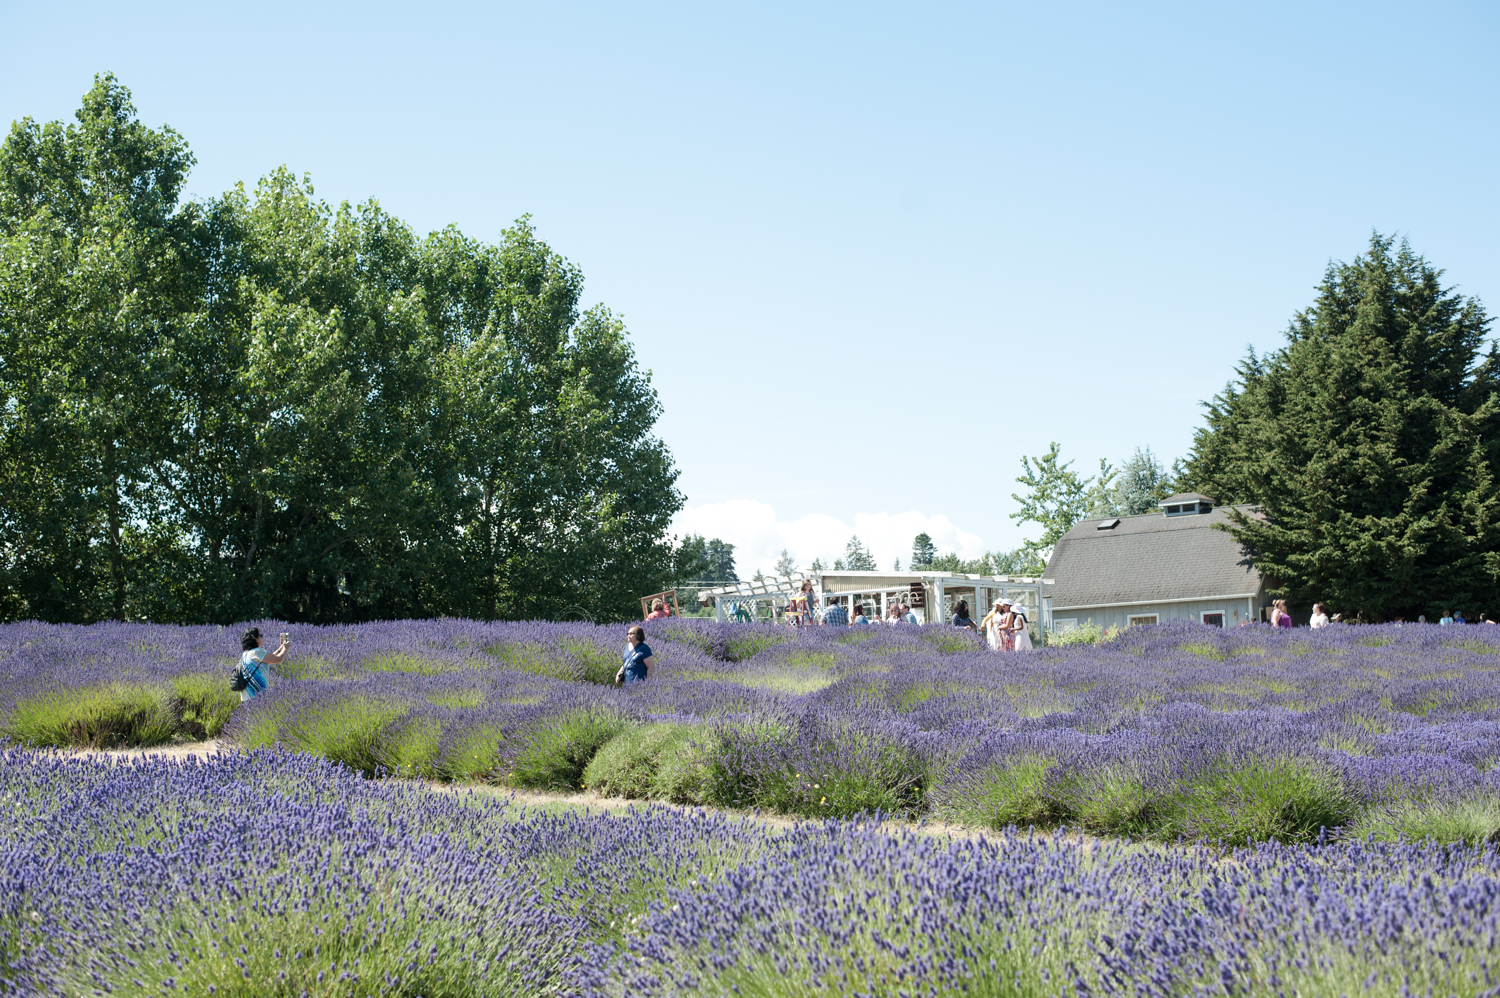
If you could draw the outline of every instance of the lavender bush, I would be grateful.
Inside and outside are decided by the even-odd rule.
[[[226,689],[239,629],[113,624],[71,628],[20,623],[0,627],[0,719],[11,738],[35,745],[139,744],[216,735],[247,747],[281,744],[364,771],[557,789],[588,787],[615,794],[830,818],[879,811],[992,827],[1069,825],[1100,834],[1228,842],[1309,841],[1336,827],[1341,836],[1482,841],[1500,833],[1500,635],[1485,627],[1352,627],[1284,632],[1262,627],[1225,631],[1186,623],[1134,629],[1107,642],[994,656],[970,633],[948,628],[791,629],[672,620],[646,625],[659,665],[649,682],[621,689],[609,683],[619,661],[624,627],[437,620],[297,629],[293,655],[278,668],[270,692],[242,706]]]
[[[824,995],[1024,996],[1500,995],[1489,961],[1500,926],[1500,855],[1493,846],[1352,842],[1238,849],[1109,843],[1066,836],[955,838],[852,822],[804,823],[781,829],[715,812],[649,808],[617,815],[524,810],[497,794],[444,792],[404,781],[373,781],[316,757],[277,750],[174,762],[160,759],[121,764],[26,750],[0,751],[0,803],[13,818],[0,826],[0,995],[145,996],[631,996]]]

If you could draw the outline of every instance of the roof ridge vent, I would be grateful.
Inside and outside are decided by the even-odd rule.
[[[1210,497],[1193,492],[1172,495],[1158,503],[1167,517],[1207,513],[1211,512],[1214,507],[1214,500]]]

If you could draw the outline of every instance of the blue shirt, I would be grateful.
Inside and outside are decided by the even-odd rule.
[[[848,622],[848,617],[847,612],[840,604],[832,604],[823,611],[822,620],[825,625],[832,625],[847,626]]]
[[[920,621],[914,611],[909,611],[900,619],[905,622],[914,625],[919,625]]]
[[[653,655],[651,648],[644,641],[633,646],[627,645],[623,658],[623,682],[628,683],[638,681],[644,681],[647,677],[647,670],[646,659]]]
[[[260,647],[242,652],[241,667],[248,677],[247,687],[240,693],[242,702],[253,698],[269,687],[268,671],[262,665],[268,654],[265,648]]]

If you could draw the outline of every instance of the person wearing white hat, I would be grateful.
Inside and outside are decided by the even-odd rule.
[[[994,602],[993,608],[980,623],[980,630],[985,634],[987,642],[992,651],[1002,651],[1009,650],[1009,633],[1006,622],[1011,601],[1005,598],[997,598]]]
[[[1026,616],[1024,606],[1018,603],[1012,605],[1010,614],[1011,650],[1018,651],[1032,650],[1032,645],[1029,633],[1029,623]]]

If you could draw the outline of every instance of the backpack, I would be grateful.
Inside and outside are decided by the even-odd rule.
[[[244,663],[240,662],[236,666],[230,676],[230,690],[234,692],[242,692],[250,685],[252,673],[246,670]],[[254,671],[259,672],[261,663],[257,662]],[[260,688],[264,688],[263,681]]]

